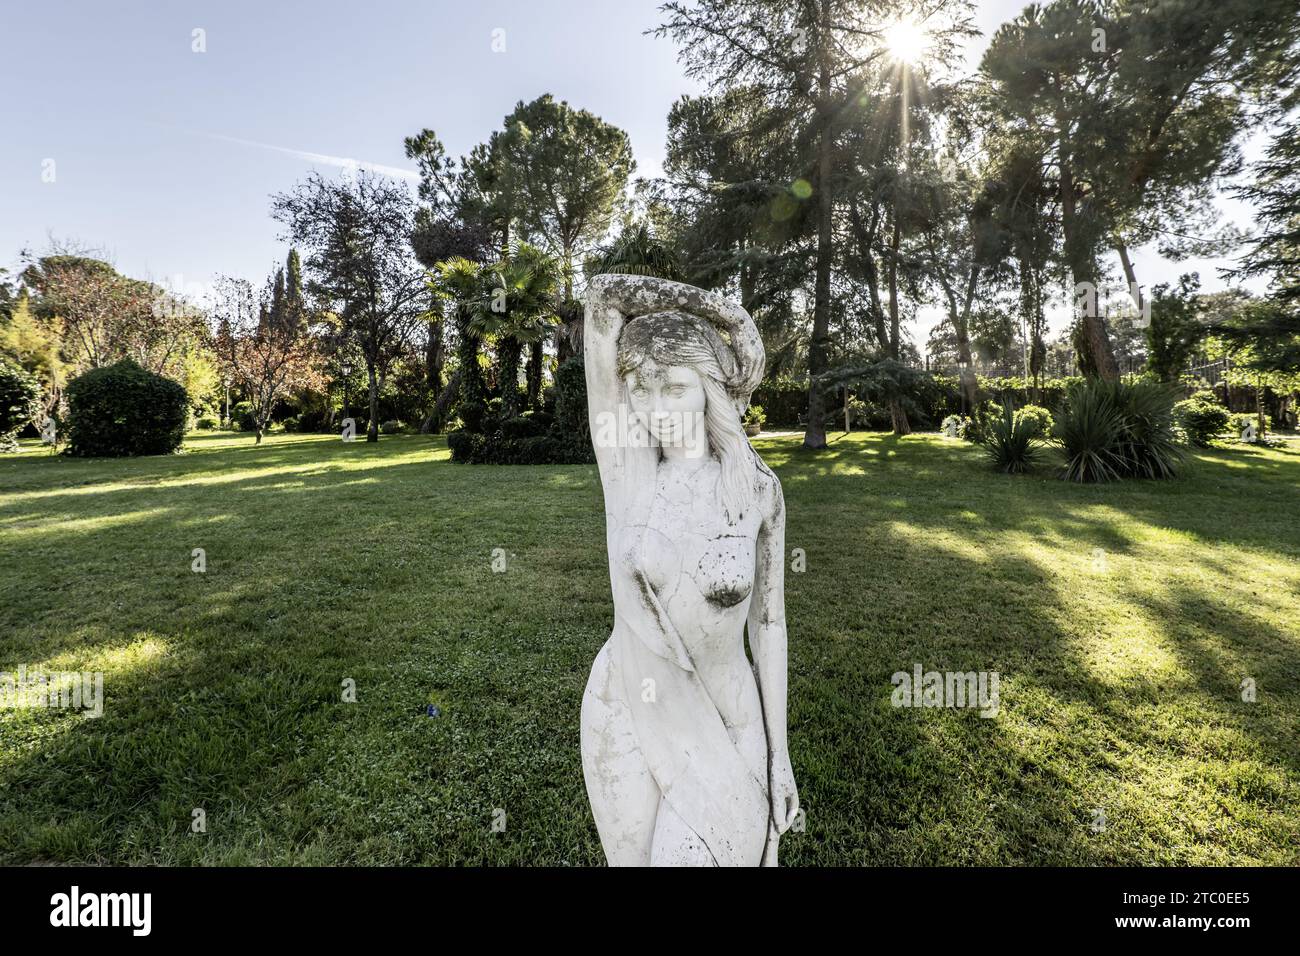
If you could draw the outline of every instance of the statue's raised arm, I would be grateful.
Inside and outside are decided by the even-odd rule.
[[[618,338],[626,321],[654,313],[683,312],[704,319],[725,334],[735,362],[734,381],[727,383],[739,414],[743,414],[750,396],[761,380],[765,364],[765,351],[755,323],[746,310],[717,293],[670,280],[624,274],[606,274],[593,277],[587,286],[584,344],[588,384],[589,406],[592,410],[617,407],[621,390],[616,368]]]

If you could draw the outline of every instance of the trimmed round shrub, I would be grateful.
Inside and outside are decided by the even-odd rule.
[[[533,437],[544,434],[546,429],[531,412],[527,412],[517,417],[505,419],[500,424],[500,435],[507,439],[521,439]]]
[[[197,430],[213,430],[218,427],[219,421],[217,417],[210,415],[204,415],[196,419],[195,426]]]
[[[482,451],[486,443],[483,435],[464,429],[450,431],[447,436],[447,443],[451,453],[452,461],[461,463],[477,463],[481,462]]]
[[[1033,437],[1045,438],[1049,435],[1053,421],[1052,413],[1047,409],[1041,406],[1031,404],[1027,404],[1015,411],[1014,416],[1016,423],[1023,421],[1028,423],[1026,427],[1030,429]]]
[[[233,430],[244,431],[256,431],[256,425],[252,403],[248,401],[240,401],[233,406],[230,411],[230,425]]]
[[[1199,394],[1174,405],[1174,413],[1189,442],[1199,447],[1208,447],[1212,439],[1222,433],[1228,425],[1230,417],[1228,410],[1212,399],[1207,400]]]
[[[128,358],[115,364],[87,372],[72,381],[67,388],[69,453],[76,456],[105,457],[168,454],[178,449],[183,441],[188,415],[188,401],[185,390],[179,383],[148,371]]]
[[[391,435],[400,433],[403,427],[402,423],[397,420],[389,420],[381,423],[380,428],[382,434]]]
[[[0,356],[0,451],[13,451],[18,447],[14,436],[32,420],[39,410],[41,391],[39,383],[33,376],[20,366]]]

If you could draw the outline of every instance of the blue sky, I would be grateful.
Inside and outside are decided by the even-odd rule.
[[[43,0],[9,7],[4,16],[6,43],[0,66],[6,146],[0,153],[0,264],[12,266],[22,247],[44,248],[50,235],[100,249],[125,273],[162,282],[201,286],[220,273],[260,279],[286,251],[268,214],[270,193],[288,189],[312,168],[338,172],[323,156],[407,168],[402,138],[428,125],[457,156],[485,138],[517,102],[548,92],[599,115],[629,132],[642,176],[656,174],[662,162],[666,116],[672,101],[697,87],[682,75],[673,43],[643,34],[660,21],[656,3],[639,0],[547,0],[450,3],[437,0],[152,2]],[[1200,267],[1205,288],[1219,288],[1211,263],[1166,264],[1150,249],[1136,255],[1141,282],[1171,281],[1180,272]],[[1023,6],[1019,0],[981,2],[976,21],[986,35]],[[492,51],[494,30],[504,30],[505,52]],[[195,29],[204,31],[206,52],[193,52]],[[42,179],[52,159],[54,182]],[[1243,210],[1228,202],[1234,220]],[[985,39],[970,50],[976,60]]]

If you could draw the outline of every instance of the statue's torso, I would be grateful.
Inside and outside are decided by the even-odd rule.
[[[744,631],[755,582],[755,550],[761,518],[755,506],[735,526],[726,523],[719,494],[720,465],[712,457],[701,462],[660,463],[645,529],[624,528],[621,551],[628,561],[638,564],[685,645],[698,675],[736,741],[758,762],[765,760],[766,746],[758,688],[745,650]]]

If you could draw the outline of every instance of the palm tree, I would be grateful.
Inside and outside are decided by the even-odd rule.
[[[524,345],[542,343],[556,323],[555,296],[561,277],[561,269],[556,259],[528,243],[520,242],[515,245],[509,256],[492,266],[484,268],[478,294],[471,307],[469,331],[478,337],[494,341],[498,362],[498,377],[504,417],[516,417],[521,411],[519,391],[517,385],[521,350]],[[535,402],[540,391],[540,365],[535,370],[530,368],[528,391],[530,401]]]
[[[483,266],[463,257],[456,257],[436,264],[430,276],[429,285],[435,297],[450,304],[454,326],[457,334],[457,355],[459,363],[460,403],[463,407],[485,403],[486,391],[479,362],[480,337],[471,326],[476,305],[480,300],[484,283]]]
[[[613,242],[599,249],[587,263],[585,271],[590,276],[600,274],[614,273],[656,277],[678,281],[687,280],[674,249],[656,236],[645,221],[627,225]]]

